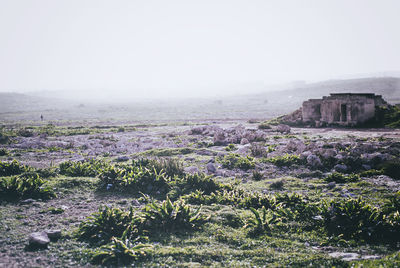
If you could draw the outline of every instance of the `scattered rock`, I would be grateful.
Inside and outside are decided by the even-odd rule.
[[[191,167],[187,167],[183,170],[187,173],[194,174],[199,172],[198,168],[195,166],[189,166]]]
[[[308,165],[309,165],[314,168],[320,167],[322,165],[321,161],[319,157],[313,154],[311,154],[307,156],[307,161]]]
[[[45,232],[50,240],[56,240],[60,238],[61,238],[62,233],[61,230],[57,229],[53,230],[46,230]]]
[[[209,162],[206,166],[208,172],[211,173],[215,173],[216,171],[216,169],[213,163]]]
[[[27,200],[23,200],[22,199],[21,204],[29,204],[35,202],[35,200],[33,199],[25,199]]]
[[[338,164],[334,166],[334,169],[335,171],[343,173],[347,171],[347,169],[348,169],[346,165],[342,164]]]
[[[334,182],[329,182],[327,185],[328,189],[332,189],[336,187],[336,183]]]
[[[242,138],[240,142],[241,145],[244,145],[249,143],[249,140],[245,138]]]
[[[35,232],[30,234],[28,239],[29,243],[29,246],[33,247],[42,248],[46,248],[47,246],[50,242],[50,240],[46,232]]]
[[[358,260],[360,259],[360,255],[356,253],[347,252],[349,253],[343,252],[333,252],[328,254],[329,256],[335,258],[339,258],[345,261],[351,261]]]
[[[119,156],[116,160],[117,162],[121,162],[128,161],[130,158],[127,156]]]
[[[288,134],[286,133],[290,133],[291,129],[290,126],[282,124],[280,125],[278,125],[275,130],[278,132]]]

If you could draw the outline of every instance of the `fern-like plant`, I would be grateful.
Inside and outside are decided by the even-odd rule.
[[[136,242],[137,241],[132,242],[124,237],[120,238],[112,237],[110,243],[101,247],[95,253],[92,258],[92,263],[107,266],[115,266],[119,267],[128,265],[146,256],[146,251],[152,246],[143,244]]]
[[[260,211],[259,211],[254,208],[250,208],[250,209],[253,214],[254,218],[249,219],[246,224],[244,228],[250,228],[250,230],[249,234],[252,235],[270,234],[272,229],[271,229],[274,224],[279,224],[277,223],[281,222],[281,218],[270,210],[268,210],[264,207],[262,207]]]

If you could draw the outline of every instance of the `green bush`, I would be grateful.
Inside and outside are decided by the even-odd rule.
[[[171,189],[168,194],[169,198],[176,199],[181,196],[192,192],[197,190],[201,191],[205,194],[210,194],[218,190],[225,189],[230,189],[230,186],[225,184],[219,183],[213,180],[211,176],[207,176],[203,173],[192,174],[187,174],[183,176],[179,177],[173,177],[169,183]]]
[[[122,191],[134,191],[137,193],[141,192],[146,193],[153,193],[166,194],[169,190],[169,178],[162,170],[158,171],[154,168],[151,169],[141,165],[136,164],[129,166],[108,166],[100,173],[99,177],[102,183],[102,187],[108,187],[110,186],[114,189]]]
[[[223,167],[226,168],[230,169],[237,168],[244,170],[246,170],[251,169],[255,167],[255,163],[253,158],[249,156],[245,157],[243,157],[238,154],[231,153],[229,154],[224,156],[220,161],[221,162]]]
[[[270,234],[271,232],[272,225],[281,223],[281,218],[277,216],[277,214],[272,212],[271,210],[267,210],[264,206],[263,208],[262,206],[261,211],[259,211],[253,208],[249,208],[253,214],[254,218],[250,218],[247,222],[245,226],[245,228],[249,228],[250,229],[249,234],[252,236],[264,234]]]
[[[7,149],[3,148],[0,148],[0,156],[4,156],[8,155],[8,153]]]
[[[379,209],[368,204],[360,198],[356,199],[349,199],[342,201],[333,201],[326,203],[322,210],[322,213],[324,221],[324,225],[329,235],[333,235],[341,237],[345,239],[354,239],[372,242],[388,242],[395,237],[392,236],[394,229],[399,228],[399,222],[391,224],[390,221],[386,221],[383,213]]]
[[[8,176],[17,175],[27,171],[30,171],[31,169],[21,164],[16,160],[11,161],[13,162],[4,162],[0,161],[0,176]]]
[[[59,165],[59,173],[63,175],[74,177],[96,177],[105,166],[105,163],[98,160],[90,160],[88,161],[78,162],[68,161],[64,162]]]
[[[200,214],[200,207],[194,211],[190,206],[186,204],[184,200],[180,200],[173,202],[167,197],[161,204],[154,202],[149,204],[144,208],[143,213],[144,220],[143,220],[145,228],[149,231],[149,235],[153,232],[169,232],[174,231],[194,229],[199,227],[210,218]]]
[[[27,172],[17,176],[7,177],[0,178],[0,199],[10,200],[31,198],[44,199],[49,199],[56,196],[54,192],[51,188],[44,186],[45,181],[41,179],[37,173],[33,172]]]
[[[128,212],[126,212],[118,208],[100,207],[98,212],[95,213],[80,224],[76,234],[79,239],[87,241],[93,244],[102,245],[108,243],[112,237],[121,237],[125,231],[131,223],[134,215],[132,209]]]
[[[394,160],[386,162],[382,165],[383,174],[384,174],[396,180],[400,180],[400,160]]]
[[[330,174],[324,179],[328,182],[345,183],[358,181],[360,178],[361,177],[357,174],[351,174],[347,175],[337,172],[335,172]]]
[[[263,159],[263,162],[268,162],[273,164],[279,167],[295,165],[305,164],[305,161],[301,159],[299,155],[286,154],[282,156],[278,156],[270,158]]]
[[[138,243],[133,243],[128,239],[119,239],[113,236],[110,243],[99,248],[93,255],[91,262],[94,264],[99,264],[103,266],[111,266],[120,267],[124,266],[125,267],[133,262],[138,260],[146,256],[146,251],[151,246],[147,245]]]

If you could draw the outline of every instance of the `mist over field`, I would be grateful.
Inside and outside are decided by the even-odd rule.
[[[400,267],[400,0],[145,0],[0,0],[0,267]]]

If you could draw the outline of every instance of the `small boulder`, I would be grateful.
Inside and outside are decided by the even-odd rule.
[[[321,161],[319,157],[313,154],[311,154],[307,156],[307,161],[308,165],[309,165],[314,168],[319,167],[322,165]]]
[[[61,234],[61,230],[57,229],[53,229],[55,230],[46,230],[45,232],[50,240],[56,240],[60,238],[61,238],[62,232]]]
[[[342,164],[338,164],[334,166],[334,169],[335,171],[343,173],[347,171],[347,169],[348,169],[346,165]]]
[[[291,129],[290,126],[282,124],[280,126],[279,124],[276,128],[276,131],[282,133],[290,133]]]
[[[128,161],[130,158],[127,156],[119,156],[116,160],[117,162],[121,162]]]
[[[216,168],[213,163],[209,162],[206,166],[208,172],[210,173],[214,173],[216,172]]]
[[[28,239],[29,243],[29,246],[34,247],[42,248],[46,248],[49,243],[50,243],[50,240],[46,232],[35,232],[30,234]]]
[[[191,167],[187,167],[183,170],[187,173],[194,174],[199,172],[198,168],[195,166],[189,166]]]
[[[249,140],[245,138],[242,138],[240,142],[241,145],[245,145],[249,143]]]

